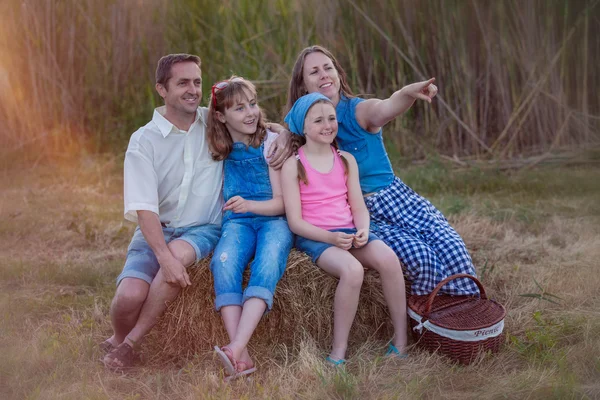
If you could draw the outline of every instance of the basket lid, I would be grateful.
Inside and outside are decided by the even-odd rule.
[[[423,320],[428,320],[437,325],[445,328],[457,330],[468,330],[481,329],[497,323],[504,319],[506,312],[504,307],[495,301],[487,298],[485,291],[481,283],[473,276],[466,274],[457,274],[446,278],[438,284],[431,294],[427,295],[413,295],[408,298],[408,307],[423,318]],[[440,289],[447,283],[452,280],[463,277],[471,279],[476,283],[480,291],[480,297],[466,296],[437,295]]]
[[[409,298],[408,305],[411,310],[435,324],[442,327],[455,330],[470,330],[481,329],[495,324],[501,321],[505,318],[506,311],[502,305],[493,300],[486,299],[468,296],[459,296],[439,295],[434,298],[431,308],[427,316],[427,306],[429,299],[429,295],[421,296],[414,295]]]

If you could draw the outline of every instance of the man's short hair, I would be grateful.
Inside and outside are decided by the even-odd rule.
[[[199,69],[201,66],[201,60],[199,56],[182,53],[177,54],[171,54],[164,56],[158,61],[158,65],[156,71],[156,83],[163,85],[166,89],[168,80],[172,77],[171,70],[172,66],[177,63],[184,62],[193,62],[198,65]]]

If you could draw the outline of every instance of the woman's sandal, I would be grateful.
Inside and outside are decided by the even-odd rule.
[[[405,359],[409,357],[409,353],[400,353],[400,351],[391,343],[390,343],[387,350],[385,354],[385,357],[396,358],[401,359]]]
[[[334,359],[329,356],[326,357],[326,362],[330,364],[331,366],[336,367],[341,367],[345,366],[346,362],[346,360],[344,359]]]
[[[123,342],[104,357],[103,362],[106,368],[115,371],[119,371],[126,370],[132,367],[135,357],[135,353],[133,347],[127,343]]]
[[[227,375],[233,376],[237,373],[236,368],[237,362],[233,356],[233,352],[229,347],[225,346],[221,348],[214,346],[214,350],[218,357],[221,363],[224,368]]]

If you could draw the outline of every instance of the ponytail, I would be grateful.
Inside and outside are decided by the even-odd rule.
[[[337,140],[334,139],[333,143],[332,141],[332,146],[335,148],[342,161],[344,167],[344,171],[346,176],[348,175],[349,168],[349,164],[348,161],[343,155],[337,144]]]
[[[302,182],[306,185],[308,185],[308,180],[307,176],[306,171],[303,164],[300,159],[300,157],[298,153],[296,153],[295,158],[296,156],[297,164],[297,170],[298,172],[297,177],[298,181]]]
[[[306,172],[304,166],[300,160],[299,154],[298,152],[300,147],[306,143],[306,139],[304,136],[296,135],[292,135],[291,142],[292,150],[295,154],[297,162],[297,170],[298,172],[297,177],[298,181],[302,181],[306,185],[308,185],[308,180]]]

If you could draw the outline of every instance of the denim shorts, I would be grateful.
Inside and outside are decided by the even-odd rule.
[[[293,243],[293,236],[284,217],[246,217],[229,219],[223,225],[223,232],[215,250],[210,266],[214,279],[214,285],[216,297],[215,306],[218,312],[223,306],[242,306],[244,302],[250,298],[259,298],[265,301],[268,311],[272,306],[275,289],[285,270],[289,253]],[[250,267],[250,278],[246,289],[242,290],[243,273],[250,261],[254,257]]]
[[[334,247],[334,245],[328,243],[315,241],[299,236],[296,236],[295,247],[309,255],[314,263],[316,263],[318,259],[324,251],[330,247]],[[355,234],[358,230],[354,228],[341,228],[339,229],[333,229],[329,231],[334,232],[342,232],[350,234]],[[368,238],[367,244],[368,243],[374,240],[381,240],[374,234],[370,232]]]
[[[127,252],[126,262],[123,270],[117,279],[117,285],[125,278],[136,278],[141,279],[150,284],[158,272],[160,267],[157,258],[148,243],[147,243],[138,225],[135,230]],[[182,240],[190,244],[195,251],[197,261],[208,256],[214,249],[218,241],[221,231],[221,227],[217,225],[208,224],[204,225],[179,228],[163,228],[164,237],[167,244],[174,240]]]

